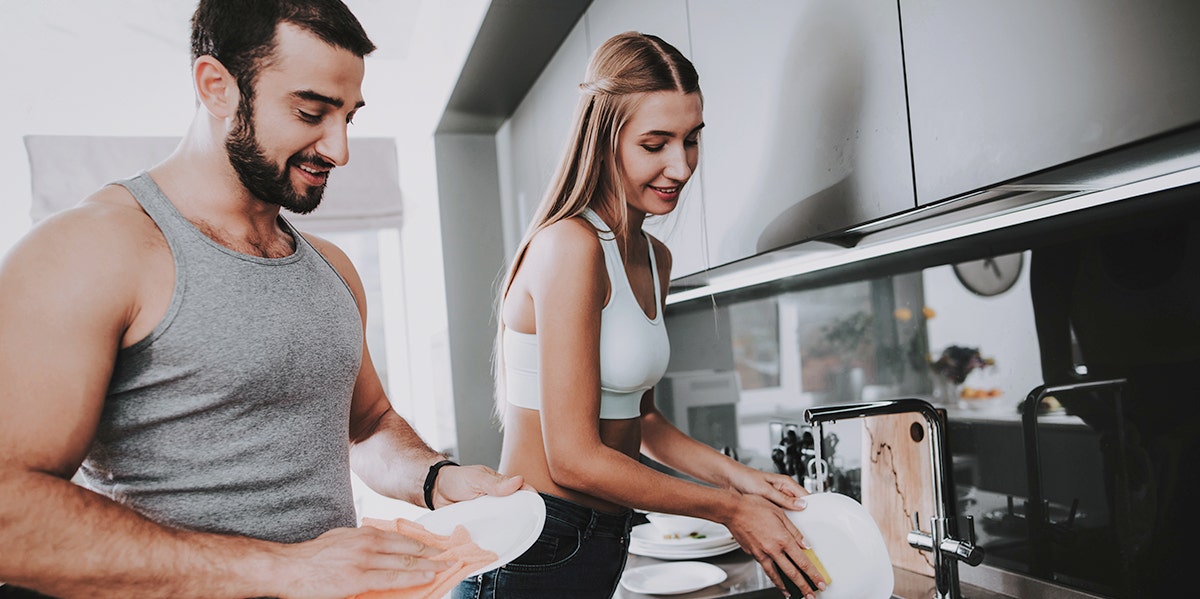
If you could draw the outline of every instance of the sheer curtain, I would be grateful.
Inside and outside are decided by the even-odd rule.
[[[56,212],[73,206],[106,183],[131,176],[156,164],[168,156],[180,140],[174,137],[136,137],[27,135],[24,139],[30,162],[32,196],[31,215],[35,223]],[[286,215],[300,230],[318,233],[401,227],[403,213],[398,177],[397,148],[392,138],[351,138],[349,142],[352,159],[346,166],[337,168],[331,177],[321,207],[310,215]]]

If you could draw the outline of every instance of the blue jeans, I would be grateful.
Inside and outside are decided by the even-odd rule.
[[[463,580],[450,595],[454,599],[608,599],[614,595],[627,559],[632,517],[632,511],[616,514],[603,513],[550,495],[541,494],[546,506],[546,521],[540,536],[526,552],[503,567]]]

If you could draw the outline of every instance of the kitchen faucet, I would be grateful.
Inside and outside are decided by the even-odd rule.
[[[804,418],[815,430],[819,442],[815,444],[819,452],[822,423],[844,419],[888,414],[917,413],[924,417],[928,428],[934,503],[929,534],[920,530],[918,515],[914,514],[914,529],[906,536],[910,546],[933,553],[935,584],[935,599],[961,599],[957,562],[961,560],[972,566],[980,564],[983,558],[983,549],[976,547],[973,519],[968,515],[968,540],[964,541],[954,538],[948,529],[949,523],[948,515],[954,511],[947,498],[955,495],[946,492],[943,486],[948,479],[942,420],[939,414],[929,402],[913,397],[881,401],[805,409]]]

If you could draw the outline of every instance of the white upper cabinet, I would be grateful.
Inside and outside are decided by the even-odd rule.
[[[925,204],[974,191],[1152,136],[1200,122],[1200,3],[1193,0],[1140,0],[1136,2],[1105,2],[1090,0],[900,0],[912,127],[916,187],[919,203]]]
[[[705,95],[705,127],[701,162],[710,264],[722,265],[915,207],[908,133],[898,11],[896,1],[698,0],[687,3],[693,56]]]
[[[582,79],[589,55],[585,25],[582,19],[568,35],[508,121],[497,132],[497,153],[501,176],[501,190],[505,232],[506,259],[511,259],[559,163],[569,137],[569,130],[579,96],[578,85]]]
[[[550,179],[563,150],[588,58],[597,46],[612,35],[631,30],[655,34],[677,47],[696,64],[705,101],[700,164],[674,214],[647,222],[647,228],[670,247],[674,260],[672,278],[679,278],[910,209],[915,207],[906,111],[898,8],[892,0],[819,1],[777,0],[595,0],[497,135],[507,245],[511,252]]]

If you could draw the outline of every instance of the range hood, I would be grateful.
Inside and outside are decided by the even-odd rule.
[[[977,191],[924,206],[675,280],[665,303],[671,305],[703,297],[724,294],[797,277],[818,275],[851,266],[955,241],[1120,202],[1130,201],[1158,192],[1200,183],[1200,124],[1129,145]]]

